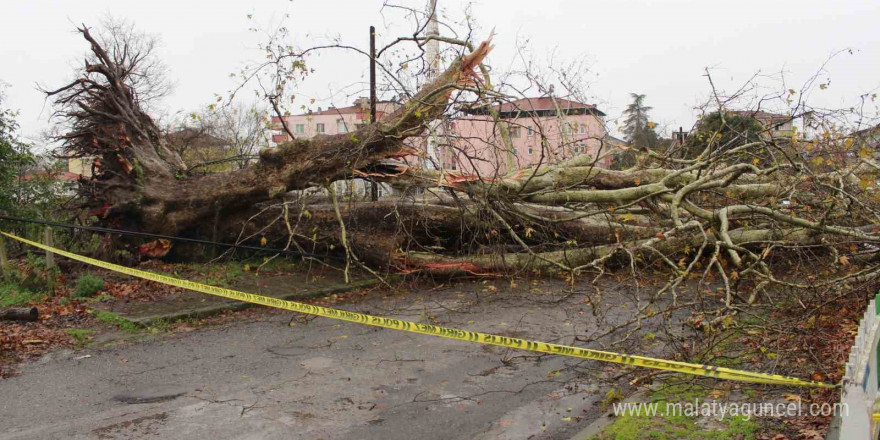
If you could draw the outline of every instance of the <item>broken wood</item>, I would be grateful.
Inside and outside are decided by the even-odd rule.
[[[189,173],[176,153],[169,151],[151,118],[142,110],[130,75],[136,75],[142,58],[127,51],[109,52],[83,27],[78,30],[90,44],[92,56],[77,80],[47,94],[55,100],[57,116],[68,122],[70,130],[59,138],[70,157],[98,156],[94,178],[80,183],[84,206],[103,223],[127,229],[166,234],[249,240],[269,239],[282,246],[341,256],[349,263],[405,272],[478,274],[550,270],[574,275],[590,271],[603,274],[606,265],[659,267],[669,271],[671,289],[685,278],[715,273],[724,280],[778,281],[767,260],[776,249],[808,249],[837,253],[880,243],[876,182],[879,166],[864,158],[854,162],[850,144],[828,136],[799,145],[798,138],[750,140],[730,145],[714,145],[710,135],[703,152],[691,159],[650,151],[629,170],[609,170],[598,167],[599,158],[586,155],[525,168],[500,164],[492,175],[428,169],[398,161],[415,152],[406,140],[424,135],[426,128],[455,112],[451,105],[492,105],[505,98],[487,80],[475,81],[476,71],[491,48],[488,42],[454,60],[446,71],[423,87],[386,118],[348,133],[295,140],[260,153],[258,162],[244,169],[202,176]],[[376,202],[361,201],[351,190],[352,177],[391,183],[400,197]],[[502,139],[477,139],[500,152],[510,152],[505,123],[493,118]],[[310,189],[334,187],[338,180],[347,180],[348,194],[315,195]],[[140,250],[162,256],[169,248],[150,244]],[[859,278],[880,276],[880,267],[870,266]],[[835,261],[846,266],[851,260],[845,254]],[[461,96],[475,96],[473,102],[458,102]]]
[[[12,308],[0,311],[0,320],[21,321],[33,322],[39,319],[37,307],[31,307],[29,308]]]
[[[61,88],[45,92],[57,103],[56,116],[68,122],[71,130],[58,138],[69,157],[100,156],[100,166],[93,178],[83,184],[84,204],[103,221],[128,228],[172,235],[197,230],[208,236],[215,215],[232,222],[241,221],[241,213],[262,202],[279,199],[288,191],[318,186],[350,177],[354,171],[377,161],[396,155],[405,148],[404,139],[422,134],[425,122],[438,118],[446,111],[449,98],[456,88],[471,83],[477,68],[492,48],[486,41],[470,54],[454,60],[449,68],[434,81],[424,87],[396,111],[374,124],[368,124],[350,133],[294,140],[277,148],[261,150],[257,164],[244,169],[208,175],[187,175],[187,169],[178,155],[167,148],[154,122],[139,106],[137,91],[127,85],[143,60],[137,53],[122,53],[123,49],[115,47],[109,51],[83,26],[78,30],[90,45],[94,63],[87,62],[80,78]]]

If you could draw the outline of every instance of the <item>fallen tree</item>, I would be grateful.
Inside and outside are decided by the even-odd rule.
[[[487,42],[472,53],[455,60],[450,67],[431,84],[427,85],[404,106],[378,123],[366,126],[351,133],[304,140],[297,139],[276,149],[263,150],[256,165],[241,170],[201,176],[186,174],[187,168],[177,153],[168,148],[152,119],[140,107],[137,91],[130,85],[146,55],[135,50],[126,42],[119,42],[108,49],[83,26],[78,30],[90,45],[91,54],[77,79],[63,87],[45,92],[57,103],[56,117],[68,123],[69,131],[60,136],[65,156],[69,158],[95,157],[94,178],[85,183],[85,202],[95,215],[117,225],[170,234],[178,234],[218,217],[240,219],[235,215],[261,202],[279,198],[288,191],[329,184],[382,159],[404,154],[406,139],[422,133],[424,122],[436,118],[446,110],[449,97],[455,88],[467,84],[475,78],[475,70],[491,49]]]
[[[479,66],[491,49],[488,41],[454,60],[447,69],[384,119],[346,134],[300,139],[261,152],[257,163],[240,170],[204,175],[190,174],[178,155],[167,146],[152,120],[142,108],[133,81],[145,56],[117,39],[109,47],[84,27],[79,29],[92,51],[76,80],[47,94],[55,100],[57,115],[69,128],[60,138],[67,157],[95,157],[93,178],[80,182],[82,205],[106,225],[173,235],[199,235],[212,238],[238,237],[238,241],[269,239],[288,248],[344,253],[346,262],[367,268],[413,272],[482,274],[542,270],[569,274],[602,273],[610,263],[624,268],[651,267],[669,274],[662,291],[673,291],[688,278],[721,280],[728,306],[743,279],[756,293],[769,282],[798,286],[806,284],[787,280],[767,262],[792,249],[821,253],[836,274],[829,282],[875,279],[880,270],[868,249],[879,241],[876,178],[878,167],[867,158],[852,158],[853,144],[843,135],[813,139],[775,139],[766,134],[756,141],[753,133],[726,132],[699,145],[703,152],[683,156],[674,150],[642,152],[637,167],[615,171],[598,167],[600,158],[583,155],[564,161],[518,170],[500,166],[491,177],[448,170],[429,170],[397,160],[414,152],[406,140],[422,136],[430,123],[447,117],[468,96],[481,103],[505,99],[490,88],[487,73]],[[345,200],[332,188],[335,181],[358,178],[391,183],[403,196],[369,204],[348,193]],[[330,189],[317,195],[302,191],[311,188]]]

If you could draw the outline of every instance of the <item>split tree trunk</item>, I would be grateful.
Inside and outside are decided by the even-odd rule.
[[[552,268],[573,273],[586,268],[598,269],[619,254],[641,262],[660,261],[679,279],[688,276],[704,253],[724,273],[719,259],[729,258],[739,278],[750,273],[770,280],[773,275],[765,262],[770,248],[810,245],[830,247],[834,237],[849,246],[880,242],[880,235],[872,227],[880,217],[870,185],[880,167],[867,162],[851,168],[811,170],[803,160],[795,161],[773,139],[734,146],[710,146],[694,159],[663,160],[670,168],[636,168],[620,172],[595,167],[597,159],[583,156],[564,162],[488,178],[453,172],[416,169],[385,160],[407,154],[406,139],[424,134],[426,125],[445,114],[453,89],[470,84],[475,70],[491,48],[486,41],[475,52],[454,61],[449,68],[388,117],[350,133],[296,140],[260,154],[257,164],[241,170],[202,176],[189,176],[180,158],[166,147],[151,119],[140,108],[137,93],[127,82],[139,59],[110,54],[82,27],[94,55],[78,80],[50,93],[71,129],[60,138],[70,156],[98,156],[95,177],[81,185],[87,205],[106,225],[169,234],[233,235],[259,207],[278,202],[290,191],[324,186],[353,176],[384,180],[402,188],[420,187],[435,192],[434,196],[358,205],[339,203],[307,207],[313,214],[299,219],[292,232],[281,222],[273,235],[332,249],[342,244],[375,265],[447,273],[475,273]],[[350,234],[347,240],[338,235],[341,223]],[[260,225],[249,228],[249,232],[260,233]]]
[[[80,79],[47,94],[54,97],[59,108],[56,115],[66,118],[72,129],[60,138],[68,155],[75,157],[98,156],[95,178],[84,183],[87,202],[93,212],[105,222],[152,232],[174,235],[212,222],[215,217],[239,219],[239,212],[249,210],[259,203],[279,199],[288,191],[323,185],[352,176],[353,172],[379,160],[404,153],[406,138],[423,134],[425,122],[435,119],[445,111],[449,97],[457,86],[469,83],[479,65],[491,49],[487,42],[472,53],[455,60],[447,70],[423,88],[404,105],[382,120],[350,133],[295,140],[277,148],[261,151],[258,163],[245,169],[203,176],[187,176],[185,166],[178,155],[166,147],[152,119],[141,110],[135,90],[128,86],[129,77],[137,68],[138,57],[120,58],[119,54],[109,53],[85,27],[78,29],[90,44],[96,64],[87,63]]]

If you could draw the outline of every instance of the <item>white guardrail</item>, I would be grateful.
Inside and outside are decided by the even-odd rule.
[[[878,366],[880,362],[877,343],[880,339],[880,292],[876,297],[870,301],[861,322],[845,368],[845,374],[842,382],[841,399],[843,405],[842,414],[838,414],[832,423],[827,439],[853,440],[860,439],[877,439],[880,431],[880,421],[874,421],[872,416],[875,412],[880,412],[880,408],[875,407],[880,389],[880,376],[878,376]]]

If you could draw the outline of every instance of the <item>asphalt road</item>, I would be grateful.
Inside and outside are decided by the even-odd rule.
[[[570,358],[537,355],[493,347],[369,327],[319,318],[289,326],[292,314],[267,310],[254,320],[81,351],[57,351],[22,367],[22,375],[0,382],[0,439],[88,438],[237,439],[570,439],[600,415],[599,403],[610,386],[599,382],[601,374],[617,372]],[[527,283],[517,290],[503,287],[494,292],[480,282],[390,296],[374,295],[361,302],[340,307],[363,312],[525,338],[572,344],[574,335],[593,332],[632,318],[625,306],[608,314],[608,321],[598,325],[581,295],[550,297],[553,285],[542,285],[540,295]]]

